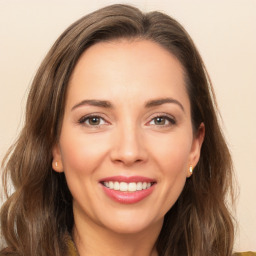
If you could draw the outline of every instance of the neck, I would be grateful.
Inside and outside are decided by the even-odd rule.
[[[89,256],[110,255],[117,256],[115,255],[130,256],[139,256],[143,255],[148,256],[158,256],[155,246],[156,242],[162,226],[162,221],[159,222],[146,229],[139,232],[133,233],[117,233],[104,227],[96,225],[95,223],[92,224],[87,222],[83,222],[79,221],[79,225],[76,225],[76,219],[73,232],[73,237],[78,250],[80,256]]]

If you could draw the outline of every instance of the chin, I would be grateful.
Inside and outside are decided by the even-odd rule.
[[[144,231],[148,231],[152,230],[156,228],[161,229],[164,217],[158,218],[156,218],[152,216],[148,216],[148,214],[138,213],[132,212],[134,213],[128,212],[122,212],[111,215],[108,219],[107,217],[109,216],[104,216],[103,220],[102,218],[102,223],[105,228],[112,231],[112,232],[120,234],[133,234],[140,233]]]

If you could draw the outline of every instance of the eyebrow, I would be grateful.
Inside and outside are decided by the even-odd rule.
[[[146,101],[145,107],[148,108],[159,106],[167,103],[173,103],[178,105],[183,111],[184,113],[185,111],[183,105],[177,100],[176,100],[172,98],[159,98],[161,99],[157,99],[151,100],[147,102]]]
[[[158,99],[150,100],[146,102],[145,106],[146,108],[150,108],[162,105],[168,103],[176,104],[185,112],[183,105],[177,100],[176,100],[172,98],[160,98]],[[99,107],[108,108],[113,108],[113,106],[109,101],[103,100],[97,100],[91,99],[93,100],[84,100],[73,106],[71,110],[72,111],[77,108],[81,106],[87,105]]]
[[[106,108],[111,108],[113,107],[111,103],[109,101],[101,100],[84,100],[80,102],[79,103],[72,107],[71,111],[72,111],[77,108],[81,106],[87,105]]]

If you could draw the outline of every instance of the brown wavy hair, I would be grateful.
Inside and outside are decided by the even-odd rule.
[[[3,176],[3,182],[7,199],[1,209],[1,230],[5,243],[0,255],[49,256],[61,256],[66,255],[67,250],[65,241],[67,232],[71,234],[74,223],[72,209],[72,196],[67,186],[64,174],[52,171],[52,148],[58,140],[62,123],[67,87],[71,74],[81,54],[89,47],[97,42],[121,39],[143,39],[155,42],[176,56],[182,65],[184,70],[187,89],[191,105],[191,112],[194,131],[198,130],[199,126],[203,122],[206,130],[204,142],[201,151],[201,157],[192,177],[188,179],[178,200],[165,216],[163,227],[156,243],[158,253],[162,256],[181,256],[185,255],[194,256],[228,256],[232,254],[234,231],[232,220],[226,201],[227,194],[232,196],[232,163],[229,151],[218,123],[218,112],[211,82],[199,53],[189,35],[176,20],[160,12],[143,13],[136,8],[126,5],[113,5],[101,9],[80,19],[65,30],[52,47],[42,63],[33,81],[27,102],[25,124],[16,143],[9,151],[2,164]],[[7,189],[8,178],[10,178],[15,189],[14,193],[8,196]]]

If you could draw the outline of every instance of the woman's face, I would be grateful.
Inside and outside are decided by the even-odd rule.
[[[150,41],[143,40],[119,41],[98,43],[85,51],[79,60],[72,74],[69,84],[66,101],[64,117],[59,142],[53,150],[53,168],[59,172],[64,172],[67,180],[68,186],[73,196],[73,208],[76,226],[84,223],[121,233],[133,233],[162,225],[163,217],[173,205],[179,196],[189,175],[189,165],[195,166],[199,158],[202,136],[194,136],[192,130],[189,99],[186,91],[182,67],[176,58],[157,44]]]

